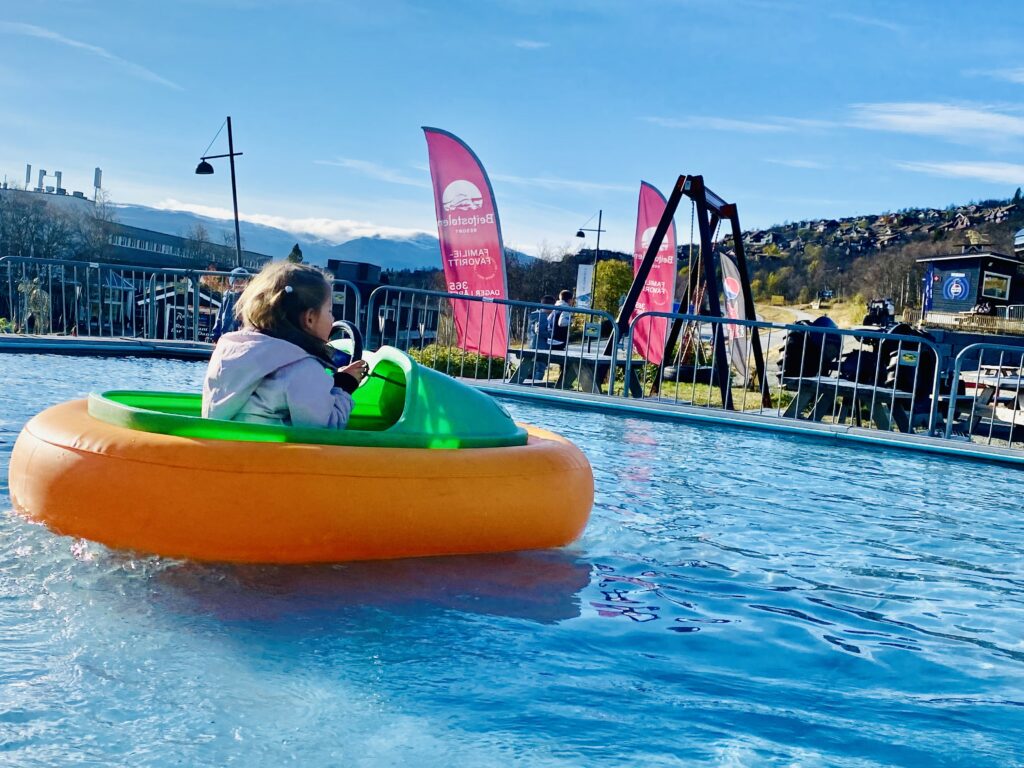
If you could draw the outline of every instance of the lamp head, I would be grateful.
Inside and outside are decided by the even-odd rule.
[[[578,238],[585,238],[585,234],[583,230],[581,229],[577,231],[576,236]]]
[[[197,166],[195,172],[198,175],[210,175],[214,173],[214,167],[210,164],[204,159]]]

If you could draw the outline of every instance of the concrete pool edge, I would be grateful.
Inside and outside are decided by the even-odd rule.
[[[77,356],[118,357],[150,357],[187,360],[206,360],[211,356],[214,345],[202,342],[126,337],[78,337],[43,335],[29,335],[0,333],[0,353],[45,354],[55,354]]]
[[[488,394],[527,401],[538,401],[566,408],[582,407],[591,410],[633,415],[661,420],[717,424],[805,436],[813,438],[880,446],[1024,467],[1024,451],[1001,447],[956,442],[921,434],[903,434],[843,425],[826,424],[737,411],[728,411],[670,403],[639,401],[578,392],[564,393],[477,380],[463,379]]]

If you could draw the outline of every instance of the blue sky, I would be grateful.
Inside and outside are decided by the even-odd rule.
[[[96,165],[114,201],[178,208],[230,217],[230,176],[222,159],[214,176],[194,176],[193,167],[228,113],[234,118],[241,217],[339,240],[366,234],[436,233],[422,124],[452,130],[476,150],[492,178],[507,244],[529,252],[579,244],[572,234],[600,208],[606,216],[602,246],[631,250],[640,179],[668,190],[679,173],[702,173],[713,190],[738,203],[743,227],[1010,196],[1024,181],[1024,7],[1018,2],[804,2],[780,0],[493,0],[488,2],[185,0],[160,3],[87,0],[36,0],[0,8],[0,171],[22,183],[25,164],[64,172],[64,187],[88,191]],[[683,240],[689,236],[688,208],[676,218]],[[223,133],[210,152],[227,151]]]

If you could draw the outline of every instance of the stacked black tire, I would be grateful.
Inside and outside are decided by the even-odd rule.
[[[878,338],[865,338],[859,347],[844,355],[839,367],[839,378],[905,392],[913,392],[917,398],[931,394],[935,373],[936,355],[932,347],[912,340],[882,337]],[[882,329],[886,335],[917,338],[930,341],[934,339],[931,335],[904,323],[893,323]]]
[[[780,378],[791,378],[817,376],[828,376],[836,369],[842,349],[842,336],[838,334],[831,334],[821,329],[833,329],[837,327],[833,321],[824,315],[812,321],[802,320],[794,324],[819,330],[797,331],[790,331],[787,336],[782,356],[777,362]]]

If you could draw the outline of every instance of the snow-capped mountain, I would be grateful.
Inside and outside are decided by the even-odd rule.
[[[406,238],[364,237],[337,244],[306,234],[297,234],[269,226],[242,221],[240,227],[243,248],[277,258],[284,258],[295,243],[299,244],[306,262],[325,266],[328,259],[363,261],[377,264],[386,269],[407,269],[440,268],[441,264],[438,238],[427,234],[419,234]],[[185,211],[168,210],[126,204],[114,206],[114,214],[120,223],[150,230],[184,236],[197,225],[202,225],[207,231],[211,242],[234,244],[234,221],[212,218]]]

